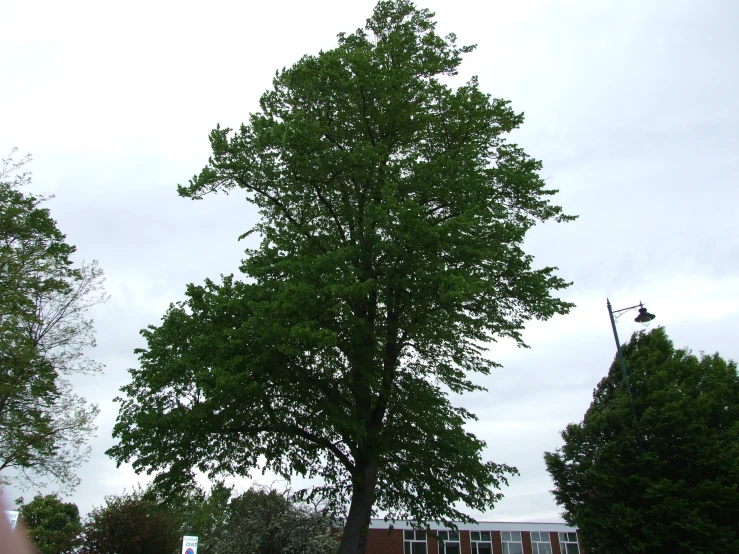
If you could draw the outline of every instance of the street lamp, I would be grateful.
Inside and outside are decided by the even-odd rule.
[[[628,376],[617,332],[614,314],[618,317],[624,313],[635,308],[639,308],[639,315],[633,320],[647,327],[656,316],[648,312],[641,302],[637,305],[613,311],[609,299],[607,299],[607,306],[611,323],[624,380],[628,394],[632,415],[636,418],[635,409]]]

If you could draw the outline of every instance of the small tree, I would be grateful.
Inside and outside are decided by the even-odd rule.
[[[150,487],[140,494],[141,499],[155,505],[179,522],[179,535],[198,535],[198,552],[202,554],[239,554],[243,552],[258,554],[334,554],[339,546],[336,535],[331,533],[331,522],[326,511],[300,501],[288,490],[281,492],[274,490],[254,488],[232,498],[233,489],[217,482],[208,493],[197,486],[173,491],[165,491],[156,487]]]
[[[76,249],[69,245],[46,209],[41,207],[46,198],[26,194],[20,189],[30,181],[29,173],[16,173],[30,158],[14,164],[11,159],[4,160],[0,173],[0,486],[15,477],[14,484],[21,487],[29,485],[42,486],[49,477],[63,489],[71,489],[79,482],[73,471],[90,453],[84,442],[96,431],[93,421],[99,409],[73,393],[66,375],[100,371],[100,365],[86,357],[86,351],[95,345],[92,322],[85,316],[91,307],[106,300],[102,288],[103,274],[96,263],[75,267],[70,258]]]
[[[150,486],[141,494],[141,498],[148,502],[159,506],[161,510],[169,513],[177,518],[179,522],[179,535],[198,536],[198,554],[217,554],[216,545],[223,535],[227,524],[229,504],[233,488],[220,483],[214,483],[209,492],[196,485],[173,490],[164,490],[155,486]]]
[[[675,349],[662,327],[635,335],[623,347],[636,411],[636,419],[632,415],[618,360],[614,360],[609,372],[594,391],[592,403],[581,423],[568,425],[562,433],[565,445],[555,452],[545,454],[546,465],[555,485],[553,492],[566,520],[578,527],[589,550],[597,554],[668,552],[676,554],[730,552],[739,548],[739,380],[736,363],[723,360],[718,354],[695,356],[688,350]]]
[[[331,522],[323,512],[314,510],[304,504],[296,503],[285,493],[252,489],[232,499],[228,507],[225,531],[217,542],[214,551],[218,554],[240,554],[244,552],[259,554],[335,554],[339,545],[336,535],[332,535],[330,527]]]
[[[81,543],[80,536],[82,529],[78,507],[73,503],[65,503],[55,494],[43,496],[39,494],[28,504],[23,504],[23,497],[17,501],[21,519],[26,528],[29,537],[42,554],[72,554]]]
[[[253,230],[262,236],[261,247],[248,251],[242,269],[248,279],[187,287],[187,301],[171,306],[161,326],[143,330],[148,347],[139,351],[141,367],[132,370],[113,434],[120,442],[108,451],[119,463],[130,460],[137,471],[157,472],[156,481],[176,486],[198,469],[211,475],[241,474],[259,465],[286,477],[297,474],[321,480],[315,491],[335,511],[348,510],[340,552],[356,554],[366,549],[366,530],[375,507],[398,519],[470,521],[462,506],[487,511],[501,496],[499,489],[516,469],[483,459],[485,443],[464,429],[474,414],[450,403],[449,396],[482,389],[469,379],[475,373],[487,374],[497,364],[484,355],[484,342],[508,336],[524,347],[521,332],[526,321],[568,312],[571,305],[551,295],[568,284],[554,275],[554,268],[532,269],[533,259],[521,249],[526,231],[539,221],[572,219],[548,201],[552,194],[538,174],[541,165],[504,138],[524,120],[507,104],[480,91],[476,78],[454,90],[444,83],[472,47],[457,47],[454,35],[437,36],[432,14],[405,0],[379,2],[365,28],[339,38],[338,48],[305,58],[275,76],[273,89],[261,96],[261,110],[236,132],[218,127],[211,133],[212,156],[206,168],[179,192],[193,200],[213,191],[241,188],[263,217]]]
[[[182,523],[182,515],[153,500],[145,498],[143,491],[137,490],[132,493],[106,497],[104,506],[94,508],[84,523],[83,532],[83,542],[79,554],[176,554],[182,539],[181,529]]]
[[[173,511],[180,514],[182,519],[181,535],[198,536],[198,554],[221,554],[217,546],[224,534],[227,526],[229,506],[233,489],[217,482],[208,493],[197,487],[188,487],[173,495],[163,496],[151,488],[147,492],[153,497],[159,498],[161,503]]]

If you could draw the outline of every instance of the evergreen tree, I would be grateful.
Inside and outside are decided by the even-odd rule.
[[[553,453],[545,453],[546,464],[555,484],[554,494],[566,520],[579,528],[588,549],[595,554],[668,552],[673,554],[731,552],[739,548],[739,380],[736,363],[721,358],[719,354],[695,356],[688,349],[675,349],[662,327],[635,334],[622,350],[627,366],[637,417],[632,415],[618,360],[614,360],[609,372],[594,391],[592,403],[581,423],[568,425],[562,433],[565,445]]]

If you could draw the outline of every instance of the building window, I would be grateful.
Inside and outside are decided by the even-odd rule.
[[[577,534],[574,532],[560,532],[559,537],[561,554],[580,554],[579,546],[577,539]]]
[[[404,554],[427,554],[426,532],[418,530],[404,530]]]
[[[461,552],[459,535],[459,531],[437,531],[438,541],[438,554],[460,554]]]
[[[532,554],[552,554],[552,550],[550,536],[549,532],[531,532],[532,550]]]
[[[474,531],[470,532],[471,546],[471,554],[492,554],[492,550],[491,531]]]
[[[505,531],[501,532],[502,546],[502,550],[503,554],[523,554],[523,547],[522,543],[521,532],[517,531]]]

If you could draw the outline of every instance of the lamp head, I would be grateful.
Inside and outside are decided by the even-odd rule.
[[[634,320],[635,322],[640,323],[646,327],[648,327],[651,322],[656,316],[648,312],[646,308],[642,306],[639,309],[639,314]]]

